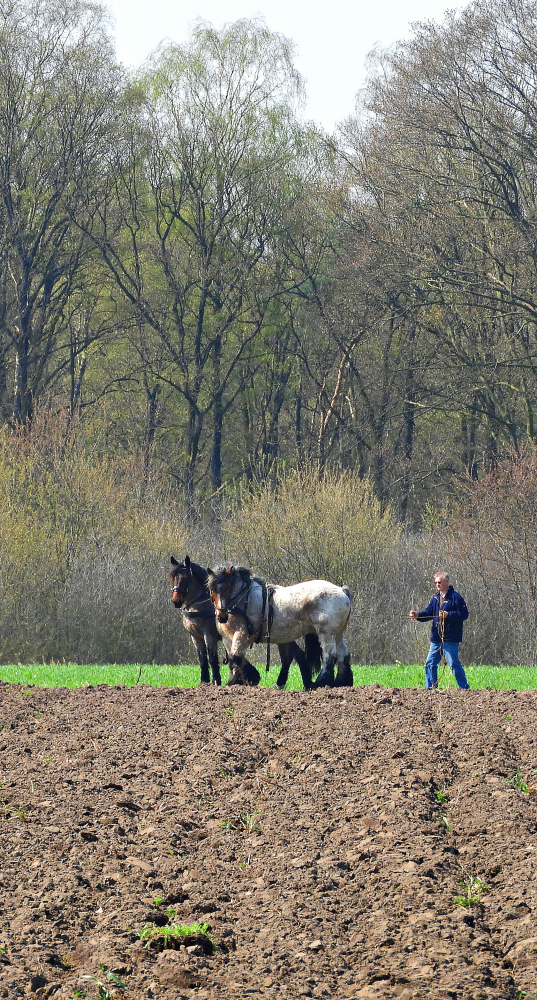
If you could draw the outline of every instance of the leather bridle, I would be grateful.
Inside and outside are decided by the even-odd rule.
[[[213,614],[212,605],[210,594],[206,593],[206,585],[196,578],[192,570],[191,563],[188,567],[188,576],[184,590],[180,584],[175,584],[172,588],[172,600],[174,604],[181,602],[180,609],[183,615],[209,617]],[[186,603],[193,582],[197,582],[200,588],[197,596],[191,596],[188,605]],[[194,605],[207,602],[211,602],[211,610],[207,612],[202,611],[193,607]]]

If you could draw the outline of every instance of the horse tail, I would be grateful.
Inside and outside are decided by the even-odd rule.
[[[317,676],[322,666],[322,649],[318,637],[316,633],[308,633],[304,636],[305,652],[307,665],[311,672],[312,677]]]
[[[347,586],[343,586],[342,589],[344,593],[348,598],[350,602],[351,606],[349,609],[349,613],[345,625],[345,629],[349,622],[351,614],[352,606],[352,594],[350,588]]]

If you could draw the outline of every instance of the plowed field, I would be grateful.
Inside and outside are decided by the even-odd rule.
[[[375,687],[307,693],[235,688],[160,689],[104,687],[53,691],[0,684],[0,997],[36,996],[72,999],[74,989],[97,997],[97,978],[115,996],[133,1000],[147,998],[368,998],[513,998],[537,992],[537,791],[537,692],[383,690]],[[147,947],[139,932],[154,919],[182,924],[205,923],[217,950],[207,955],[197,940],[162,950],[162,935]],[[468,908],[453,903],[461,894],[475,901]]]

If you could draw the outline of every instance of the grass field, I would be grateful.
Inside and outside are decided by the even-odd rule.
[[[58,664],[0,665],[0,681],[18,684],[51,688],[60,687],[76,687],[99,684],[133,686],[137,682],[153,686],[190,687],[199,685],[200,667],[189,665],[144,665],[136,664],[80,665],[72,663]],[[500,666],[469,665],[465,669],[471,688],[537,690],[537,669],[525,666],[508,667]],[[354,682],[357,687],[378,683],[381,687],[417,688],[424,687],[424,665],[394,665],[353,666]],[[266,686],[274,685],[277,675],[277,666],[273,666],[267,676],[263,666],[258,665],[261,675],[261,685]],[[288,689],[303,689],[298,669],[294,664],[289,673]],[[439,668],[439,687],[456,686],[450,670]],[[228,674],[225,666],[223,672],[224,684]]]

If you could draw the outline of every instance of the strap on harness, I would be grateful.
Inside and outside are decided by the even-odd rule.
[[[267,644],[266,673],[270,667],[270,636],[274,615],[274,609],[272,600],[275,587],[267,584],[259,578],[254,578],[235,596],[234,601],[241,600],[246,594],[246,600],[243,609],[235,604],[228,609],[229,613],[243,617],[247,628],[248,636],[252,638],[252,643],[258,643],[263,641],[264,635],[265,615],[266,613],[266,638]],[[262,607],[259,625],[256,630],[247,612],[251,585],[252,581],[258,583],[262,590]]]
[[[270,637],[274,616],[274,607],[273,602],[274,586],[267,586],[266,589],[267,602],[268,606],[267,615],[267,644],[266,667],[266,672],[269,673],[270,663]]]
[[[214,607],[210,597],[203,597],[200,593],[200,596],[190,603],[189,607],[183,607],[180,609],[183,615],[184,616],[190,619],[201,618],[214,618]],[[202,610],[202,606],[206,604],[208,606],[207,610]],[[196,605],[201,605],[201,607],[196,607]]]

